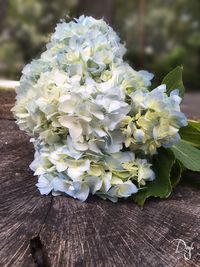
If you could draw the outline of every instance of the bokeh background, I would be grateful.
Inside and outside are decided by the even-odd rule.
[[[199,77],[200,69],[200,0],[0,0],[0,78],[16,80],[20,78],[22,68],[34,58],[38,58],[40,54],[45,48],[45,43],[49,40],[51,32],[53,31],[56,24],[60,19],[69,20],[82,14],[91,15],[97,18],[103,17],[117,32],[126,44],[127,49],[126,60],[136,69],[146,69],[155,73],[157,82],[161,81],[165,74],[178,65],[184,65],[184,80],[187,90],[194,91],[200,90],[200,81]]]

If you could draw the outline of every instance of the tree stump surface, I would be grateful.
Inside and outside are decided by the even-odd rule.
[[[41,196],[35,186],[37,179],[29,169],[29,165],[33,159],[34,150],[26,134],[18,129],[9,111],[4,108],[1,101],[0,112],[0,180],[1,187],[0,202],[0,267],[8,266],[19,267],[33,267],[38,266],[47,267],[80,267],[84,266],[93,267],[168,267],[200,267],[200,196],[199,192],[200,186],[200,175],[196,173],[187,173],[172,194],[167,200],[149,199],[143,209],[138,206],[131,201],[119,201],[116,205],[108,201],[104,201],[96,197],[90,197],[87,202],[82,203],[77,200],[63,196],[54,197],[50,196]],[[186,257],[193,242],[193,247],[190,260],[185,260],[184,253]],[[185,250],[176,254],[178,239],[182,239],[179,249]],[[198,113],[191,113],[192,117],[200,117]],[[183,240],[188,247],[184,247]]]

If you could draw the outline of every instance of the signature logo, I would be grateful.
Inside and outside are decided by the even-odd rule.
[[[185,260],[190,260],[192,256],[192,251],[194,248],[193,244],[192,242],[189,246],[184,240],[180,239],[175,239],[171,242],[174,243],[176,243],[176,248],[175,253],[178,254],[176,253],[182,254]]]

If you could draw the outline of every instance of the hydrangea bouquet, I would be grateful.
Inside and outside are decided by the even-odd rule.
[[[154,75],[146,71],[136,71],[123,60],[126,49],[113,29],[102,20],[97,20],[91,17],[82,16],[68,23],[64,22],[58,24],[52,37],[41,57],[25,67],[17,91],[17,101],[13,110],[19,127],[30,135],[35,149],[35,157],[30,167],[39,178],[37,186],[41,194],[46,195],[51,192],[55,195],[64,194],[83,201],[87,199],[90,193],[115,202],[120,198],[132,197],[138,204],[143,205],[147,197],[153,196],[163,198],[168,197],[175,185],[179,182],[182,171],[186,168],[195,171],[200,171],[200,153],[198,149],[200,145],[200,123],[187,120],[185,116],[180,110],[180,105],[184,92],[182,80],[182,68],[178,67],[168,74],[158,88],[152,88],[151,81]]]

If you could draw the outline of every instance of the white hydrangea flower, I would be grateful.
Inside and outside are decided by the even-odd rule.
[[[107,83],[114,85],[119,85],[127,95],[128,94],[137,90],[143,91],[147,91],[147,89],[151,84],[151,79],[152,81],[154,75],[153,74],[146,71],[136,71],[132,68],[126,63],[123,63],[118,66],[113,68],[112,73],[112,77],[113,78],[109,79]]]
[[[41,59],[35,60],[24,68],[22,77],[20,81],[20,86],[17,91],[18,96],[16,105],[13,110],[17,119],[20,128],[26,131],[30,134],[38,135],[40,139],[44,139],[48,143],[54,142],[66,137],[69,131],[72,139],[88,139],[97,137],[94,132],[99,132],[104,133],[104,136],[109,136],[108,131],[113,131],[130,109],[129,105],[125,102],[127,86],[131,83],[134,88],[142,88],[150,84],[151,76],[144,72],[136,72],[127,64],[123,64],[123,57],[125,49],[116,33],[102,20],[96,20],[91,17],[82,17],[69,23],[60,23],[58,24],[49,44],[47,44],[47,50],[42,54]]]
[[[39,182],[35,185],[37,186],[39,190],[42,195],[47,195],[52,191],[54,187],[53,186],[53,180],[55,179],[54,176],[47,174],[43,175],[40,175],[38,181]]]
[[[126,198],[137,192],[140,187],[145,186],[147,181],[152,181],[156,178],[151,166],[151,155],[155,153],[160,146],[168,147],[174,144],[179,138],[179,128],[186,125],[186,118],[180,111],[180,98],[176,89],[167,97],[165,84],[151,91],[149,89],[153,75],[146,71],[136,71],[122,60],[126,50],[114,30],[102,20],[97,20],[91,17],[82,16],[68,23],[63,22],[58,24],[55,31],[40,58],[33,61],[24,68],[17,93],[16,104],[13,110],[19,127],[33,137],[33,141],[35,149],[35,158],[30,167],[39,178],[37,186],[41,194],[47,194],[51,192],[55,195],[63,193],[80,200],[85,201],[90,193],[115,202],[120,198]]]
[[[162,85],[157,88],[149,92],[136,91],[130,94],[132,105],[131,116],[127,116],[124,120],[121,125],[121,129],[123,133],[126,137],[125,143],[126,147],[130,147],[131,150],[142,150],[146,154],[155,154],[157,150],[160,146],[166,147],[170,147],[180,139],[178,132],[180,128],[187,125],[187,120],[184,114],[180,110],[180,105],[181,99],[178,95],[178,89],[171,92],[170,97],[166,93],[166,85]]]
[[[134,152],[120,152],[111,154],[105,157],[104,155],[100,156],[91,153],[89,150],[84,152],[80,158],[73,158],[69,148],[67,144],[61,144],[49,145],[36,141],[34,144],[36,149],[35,158],[33,162],[30,166],[33,171],[40,177],[37,185],[42,195],[43,194],[48,194],[52,191],[54,193],[64,193],[80,200],[85,201],[90,193],[95,194],[105,199],[107,198],[114,202],[116,202],[118,198],[126,198],[137,192],[139,187],[145,185],[145,181],[152,181],[154,178],[154,173],[151,168],[151,164],[148,163],[146,159],[135,158]]]

